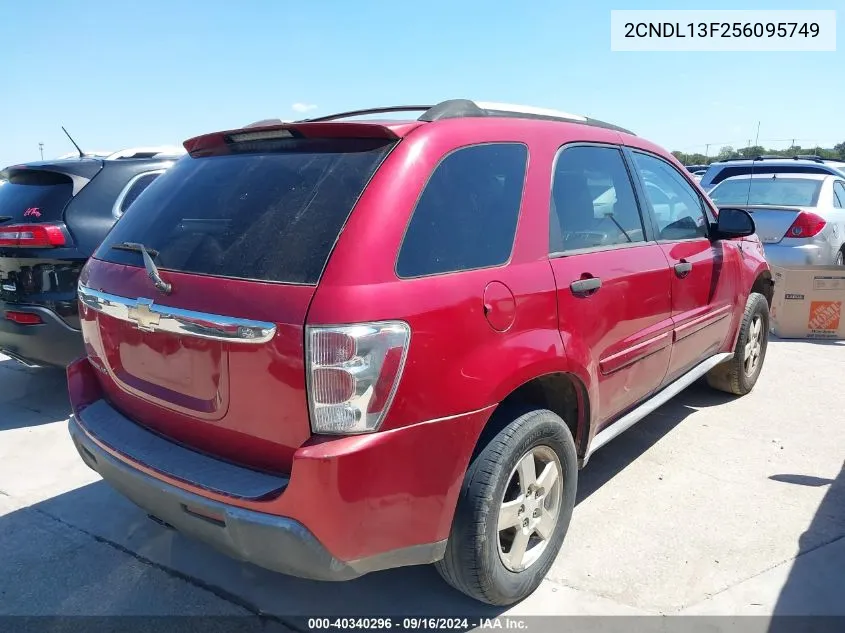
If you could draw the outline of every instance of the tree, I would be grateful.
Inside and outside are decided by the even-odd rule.
[[[845,159],[845,142],[837,143],[833,148],[833,152],[840,158]]]
[[[723,146],[719,151],[717,158],[723,160],[729,158],[735,154],[735,149],[731,146]]]

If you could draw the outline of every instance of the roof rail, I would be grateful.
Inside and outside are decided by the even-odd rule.
[[[183,147],[177,146],[149,146],[147,147],[140,147],[128,148],[108,155],[104,160],[117,160],[122,159],[145,158],[180,156],[184,155],[186,151]]]
[[[447,119],[475,117],[507,117],[552,120],[583,124],[610,129],[633,135],[631,131],[609,123],[583,116],[550,109],[532,106],[475,101],[464,99],[453,99],[441,102],[435,105],[405,105],[371,108],[344,112],[296,121],[298,123],[331,121],[358,116],[396,112],[421,111],[418,121],[431,122]]]
[[[835,159],[825,159],[822,157],[815,155],[795,155],[791,156],[773,155],[760,155],[753,157],[744,157],[740,156],[727,158],[714,162],[728,162],[751,161],[776,160],[786,161],[793,160],[805,160],[817,162],[823,162],[826,160],[837,160]]]

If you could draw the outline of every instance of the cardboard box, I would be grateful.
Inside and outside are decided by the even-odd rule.
[[[771,268],[775,284],[771,315],[771,331],[777,336],[783,338],[822,339],[845,340],[845,317],[842,312],[845,301],[845,267],[829,266],[784,269],[773,265]]]

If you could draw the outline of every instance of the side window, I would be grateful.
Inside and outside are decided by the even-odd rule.
[[[446,156],[434,170],[415,207],[397,258],[396,272],[401,279],[496,266],[508,261],[512,251],[522,198],[528,155],[527,146],[517,143],[492,143],[461,148]]]
[[[658,230],[658,240],[680,240],[707,237],[707,216],[702,198],[678,171],[669,163],[656,157],[638,152],[633,152],[635,163],[644,183],[646,196],[653,210]]]
[[[146,172],[134,177],[126,186],[118,198],[114,208],[114,215],[119,218],[139,196],[163,171]]]
[[[612,147],[575,146],[562,149],[556,161],[552,186],[550,217],[550,253],[586,248],[606,247],[645,241],[642,220],[631,181],[620,150]]]
[[[834,204],[835,208],[845,208],[845,183],[842,181],[834,181]]]

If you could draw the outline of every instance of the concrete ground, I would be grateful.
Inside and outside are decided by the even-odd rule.
[[[579,499],[566,544],[547,579],[535,594],[505,614],[611,614],[845,614],[845,413],[845,342],[771,341],[763,373],[753,394],[736,400],[697,384],[597,453],[581,474]],[[503,611],[479,606],[444,585],[432,568],[420,567],[377,573],[349,583],[324,584],[281,576],[227,558],[159,526],[108,487],[80,461],[68,438],[66,388],[62,373],[26,369],[0,355],[0,571],[0,615],[133,614],[266,614],[273,621],[317,613],[351,614],[495,615]]]

